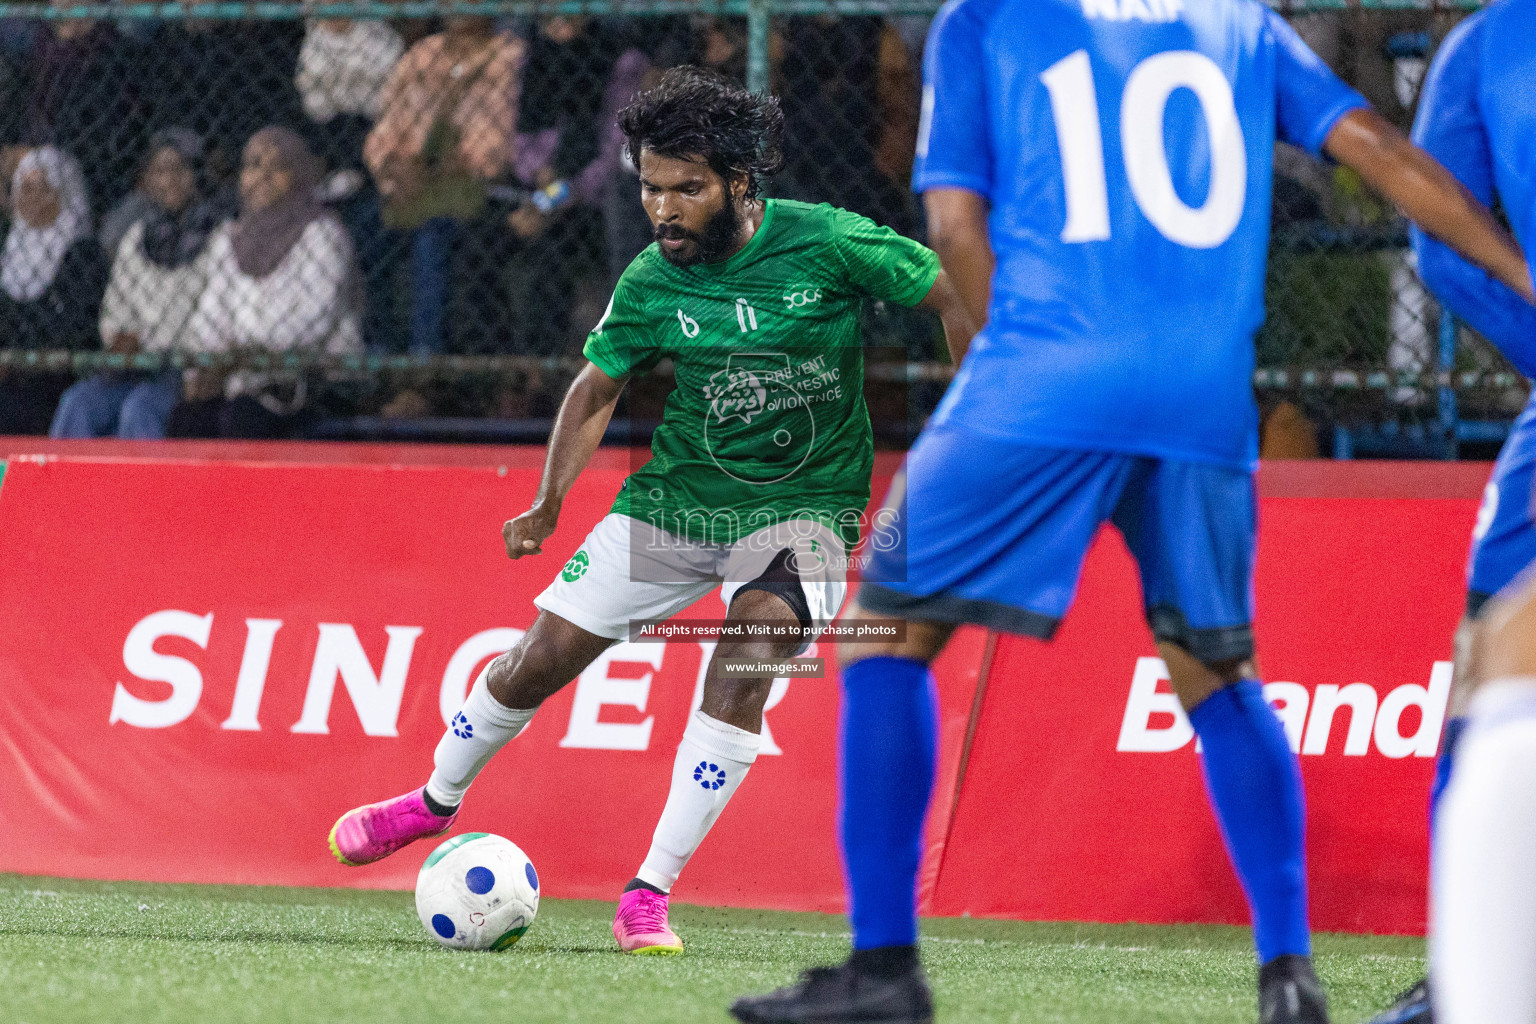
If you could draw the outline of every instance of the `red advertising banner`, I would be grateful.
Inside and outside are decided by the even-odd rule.
[[[581,479],[543,556],[511,563],[503,554],[501,523],[528,506],[538,482],[537,461],[523,457],[526,469],[31,459],[10,462],[0,494],[0,732],[1,871],[164,881],[410,887],[430,844],[366,869],[343,869],[326,851],[327,830],[342,810],[419,786],[430,770],[432,749],[482,664],[514,643],[536,614],[531,602],[606,511],[623,476],[623,460],[609,457]],[[531,854],[552,896],[613,898],[641,863],[665,798],[676,746],[699,694],[708,647],[690,642],[619,644],[547,705],[478,779],[457,827],[506,834]],[[763,756],[684,876],[677,894],[692,902],[829,910],[841,907],[843,890],[834,841],[836,686],[831,678],[780,680],[770,698]],[[947,656],[942,687],[944,797],[935,806],[935,850],[943,840],[985,637],[976,631]],[[712,596],[691,613],[719,619],[725,611]]]
[[[306,465],[252,462],[280,449],[249,446],[173,449],[177,461],[107,458],[110,447],[10,462],[0,486],[0,822],[0,871],[170,881],[410,887],[427,846],[367,869],[344,869],[329,858],[324,837],[341,810],[421,784],[442,730],[477,671],[532,623],[535,596],[605,512],[629,463],[628,452],[604,452],[578,485],[542,558],[507,561],[499,526],[533,497],[541,451],[316,447]],[[1053,645],[966,631],[939,665],[943,744],[923,885],[926,912],[1063,920],[1242,923],[1247,915],[1204,797],[1193,736],[1170,691],[1143,620],[1134,568],[1117,537],[1106,533],[1090,558],[1078,602]],[[1262,472],[1257,634],[1263,679],[1304,765],[1314,918],[1318,928],[1415,933],[1425,925],[1426,798],[1449,679],[1450,639],[1462,605],[1462,565],[1486,466],[1271,465]],[[665,796],[674,751],[698,692],[707,646],[688,643],[618,645],[551,701],[477,781],[458,827],[506,834],[530,852],[552,896],[611,898],[641,861]],[[836,688],[831,678],[776,683],[762,757],[684,876],[677,893],[686,902],[823,910],[843,905],[834,835]],[[724,611],[712,596],[689,613],[717,619]],[[444,452],[443,465],[391,465]]]

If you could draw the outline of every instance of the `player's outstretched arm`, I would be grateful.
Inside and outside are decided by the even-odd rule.
[[[534,503],[528,511],[504,524],[503,536],[510,559],[541,553],[542,542],[554,531],[563,499],[600,444],[624,385],[624,380],[610,377],[590,361],[576,377],[561,404],[549,442],[544,471]]]
[[[972,334],[985,323],[990,299],[990,286],[995,264],[987,229],[988,202],[982,195],[965,189],[940,187],[927,190],[924,195],[930,245],[937,254],[953,289],[957,293],[972,324]],[[946,322],[946,332],[956,366],[964,354],[964,345],[958,352]]]
[[[928,293],[917,306],[937,313],[943,325],[947,347],[954,365],[958,366],[963,359],[971,341],[978,329],[974,320],[947,273],[941,269]]]
[[[1329,133],[1324,148],[1331,157],[1356,170],[1365,181],[1395,203],[1405,214],[1425,231],[1481,267],[1531,303],[1536,301],[1530,269],[1519,247],[1482,204],[1444,168],[1377,113],[1363,107],[1343,116]]]

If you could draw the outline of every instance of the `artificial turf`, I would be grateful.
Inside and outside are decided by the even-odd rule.
[[[0,1020],[16,1024],[180,1022],[597,1022],[726,1022],[724,1009],[735,996],[783,985],[806,965],[838,961],[849,948],[845,922],[837,916],[675,906],[671,920],[688,945],[681,958],[633,958],[618,953],[610,932],[612,903],[544,900],[536,924],[519,945],[506,954],[452,952],[439,947],[419,925],[410,893],[95,882],[0,875]],[[1253,1024],[1255,972],[1247,931],[1228,927],[1049,924],[935,918],[925,922],[922,952],[935,988],[940,1022],[1155,1022]],[[1317,966],[1328,987],[1337,1024],[1358,1021],[1420,976],[1424,965],[1422,940],[1322,934],[1317,941]]]

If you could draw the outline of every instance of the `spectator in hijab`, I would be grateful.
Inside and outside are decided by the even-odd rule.
[[[232,201],[233,193],[222,193],[216,197],[210,195],[210,183],[206,170],[206,153],[203,138],[190,129],[178,126],[160,130],[151,135],[133,190],[102,218],[97,237],[104,254],[114,259],[131,227],[156,213],[161,207],[151,194],[149,177],[154,160],[169,161],[176,157],[191,171],[196,203],[202,216],[214,218],[214,224],[235,214],[237,207]],[[174,156],[164,154],[168,149]]]
[[[79,163],[56,148],[45,147],[29,151],[20,161],[12,179],[12,221],[0,260],[0,313],[11,345],[26,348],[84,348],[91,342],[100,303],[104,274],[103,260],[92,231],[86,188]]]
[[[450,295],[450,258],[463,226],[485,216],[485,185],[504,174],[512,154],[524,43],[509,32],[497,33],[492,19],[481,17],[452,17],[443,33],[427,37],[411,48],[396,66],[384,89],[381,118],[365,142],[364,157],[383,197],[386,226],[410,232],[412,295],[410,350],[422,353],[442,352],[445,342],[443,327]]]
[[[189,347],[188,325],[203,292],[207,274],[208,239],[223,217],[202,192],[201,141],[185,130],[169,130],[155,135],[134,196],[143,197],[144,210],[126,229],[117,248],[99,322],[100,339],[106,351],[131,356],[139,352],[166,352]],[[107,371],[76,383],[62,397],[49,432],[55,438],[118,436],[127,439],[163,439],[169,418],[181,395],[182,377],[180,370],[167,369],[154,373]]]
[[[18,348],[84,348],[92,342],[106,271],[93,235],[84,180],[78,164],[53,146],[29,151],[18,163],[11,184],[12,219],[0,257],[0,344]],[[60,394],[70,382],[68,376],[17,372],[0,379],[0,433],[42,433]]]
[[[197,347],[212,352],[247,349],[281,352],[304,351],[344,354],[360,351],[359,292],[352,245],[343,226],[315,197],[322,176],[320,163],[297,133],[282,127],[267,127],[254,135],[244,149],[240,178],[241,216],[218,230],[210,242],[208,281],[190,325]],[[197,374],[188,390],[192,401],[176,411],[184,432],[233,437],[282,437],[296,429],[306,405],[307,382],[303,374],[239,371],[227,376],[220,399]]]

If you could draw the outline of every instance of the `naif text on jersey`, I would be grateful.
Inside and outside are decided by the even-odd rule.
[[[1184,9],[1184,0],[1081,0],[1084,17],[1108,21],[1138,21],[1146,23],[1170,23],[1178,21]]]

